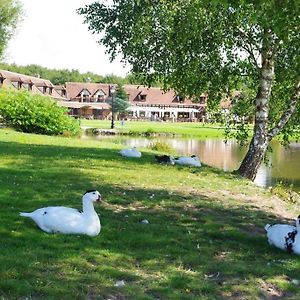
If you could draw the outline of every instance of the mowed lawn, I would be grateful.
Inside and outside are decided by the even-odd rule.
[[[97,141],[85,141],[75,138],[52,137],[20,133],[0,128],[0,232],[1,236],[0,251],[0,299],[203,299],[300,299],[300,258],[269,246],[263,229],[265,224],[282,221],[289,222],[300,213],[295,206],[285,203],[248,181],[206,166],[199,168],[158,165],[154,159],[155,152],[149,149],[142,149],[142,159],[125,159],[119,155],[120,145]],[[100,235],[96,237],[73,235],[49,234],[40,231],[33,222],[26,218],[19,217],[19,211],[31,211],[40,207],[58,205],[81,208],[81,195],[88,189],[98,189],[105,201],[95,207],[101,218],[102,228]],[[140,223],[146,218],[150,224]]]
[[[220,124],[211,124],[207,123],[205,124],[197,122],[178,122],[174,123],[168,122],[132,121],[115,121],[115,130],[120,133],[136,135],[145,134],[159,133],[163,133],[183,136],[188,137],[196,137],[201,139],[208,138],[220,138],[224,137],[224,128],[221,127]],[[105,120],[91,120],[81,119],[79,122],[82,127],[88,127],[106,129],[111,129],[111,121]]]

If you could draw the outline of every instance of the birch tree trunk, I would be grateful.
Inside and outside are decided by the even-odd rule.
[[[262,47],[261,60],[262,62],[260,70],[260,81],[255,101],[256,108],[254,130],[253,137],[250,143],[248,151],[241,164],[237,172],[244,177],[254,180],[258,169],[263,160],[265,154],[270,141],[268,134],[269,101],[271,93],[272,83],[274,75],[274,69],[273,52],[271,40],[272,36],[271,32],[266,30],[264,35]]]

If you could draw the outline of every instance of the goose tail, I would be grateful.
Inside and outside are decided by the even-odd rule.
[[[267,224],[267,226],[266,224],[264,228],[267,233],[271,225],[269,224]]]

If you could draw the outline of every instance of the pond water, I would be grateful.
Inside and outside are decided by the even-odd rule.
[[[113,142],[132,147],[145,148],[158,141],[162,141],[169,144],[172,148],[176,150],[179,155],[190,155],[194,154],[198,156],[203,163],[227,171],[231,171],[238,168],[247,150],[247,147],[240,147],[235,140],[231,140],[226,143],[221,139],[208,139],[204,140],[177,138],[164,138],[166,137],[153,138],[114,136],[102,136],[86,137],[83,138],[93,138],[103,140],[111,139]],[[275,141],[271,143],[272,151],[267,154],[267,162],[263,163],[259,169],[255,181],[256,184],[262,187],[269,187],[281,182],[287,186],[292,186],[294,190],[300,192],[300,143],[291,143],[288,149],[279,144],[279,142]]]

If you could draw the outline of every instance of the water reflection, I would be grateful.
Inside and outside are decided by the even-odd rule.
[[[202,162],[208,165],[227,171],[231,171],[238,168],[247,150],[247,147],[240,147],[235,140],[231,140],[226,143],[221,139],[208,139],[204,140],[176,138],[157,138],[153,139],[138,137],[117,137],[97,136],[93,138],[101,140],[111,139],[116,143],[126,146],[145,148],[157,141],[162,141],[167,143],[178,152],[179,155],[198,155]],[[293,185],[295,190],[300,191],[300,143],[291,143],[289,148],[285,148],[275,141],[271,143],[272,151],[268,153],[267,160],[259,169],[255,181],[259,186],[266,187],[271,186],[279,182],[289,185]]]

